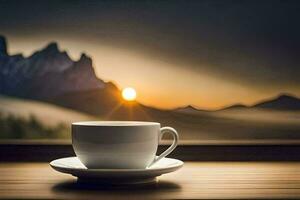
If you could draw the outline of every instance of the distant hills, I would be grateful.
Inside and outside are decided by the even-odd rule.
[[[300,99],[294,96],[284,94],[269,100],[263,101],[254,105],[253,107],[266,109],[285,110],[300,110]]]
[[[262,109],[279,110],[296,111],[300,110],[300,99],[290,94],[281,94],[276,97],[266,100],[261,101],[251,106],[247,106],[242,104],[237,104],[227,107],[221,110],[243,109],[252,109],[250,108]]]
[[[190,105],[187,106],[183,107],[180,107],[173,110],[175,112],[189,114],[198,114],[202,112],[210,112],[207,110],[199,109],[194,106]]]
[[[270,110],[287,111],[300,111],[300,98],[294,96],[290,94],[281,94],[276,97],[271,98],[266,100],[263,100],[253,105],[249,106],[242,104],[235,104],[215,111],[237,110],[241,110],[262,109]],[[205,110],[196,108],[196,107],[189,105],[190,106],[182,107],[172,110],[175,112],[189,114],[201,114],[204,112],[215,112],[213,111]]]

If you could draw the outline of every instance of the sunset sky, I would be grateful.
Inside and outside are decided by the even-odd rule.
[[[99,78],[116,83],[119,88],[132,87],[137,90],[137,100],[144,104],[162,108],[171,108],[190,104],[200,108],[216,109],[230,104],[239,103],[251,104],[259,100],[285,92],[300,96],[300,2],[296,1],[119,1],[22,1],[0,0],[0,34],[7,36],[10,54],[21,53],[27,55],[46,46],[50,42],[54,41],[58,42],[60,49],[68,52],[72,58],[78,59],[82,51],[92,57],[96,72]]]

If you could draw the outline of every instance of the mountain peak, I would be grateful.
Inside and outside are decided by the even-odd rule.
[[[92,63],[92,59],[85,54],[83,53],[78,61],[74,62],[74,63],[69,69],[64,71],[64,79],[65,83],[61,85],[64,85],[64,89],[68,91],[75,91],[86,90],[103,88],[105,87],[105,83],[100,79],[98,79],[95,73]]]
[[[233,110],[242,109],[249,108],[245,105],[240,103],[236,103],[238,104],[235,104],[225,107],[219,110]]]
[[[6,38],[5,37],[0,35],[0,55],[8,55],[7,50],[7,45]]]
[[[188,106],[184,107],[184,109],[197,110],[198,110],[198,109],[191,105],[186,105]]]
[[[80,59],[79,58],[78,62],[83,63],[84,63],[92,65],[92,59],[84,53],[82,53]]]
[[[272,99],[263,101],[251,107],[262,108],[272,109],[283,110],[300,110],[300,99],[293,95],[285,93],[283,93]]]
[[[187,105],[187,106],[176,108],[178,109],[174,109],[174,111],[182,113],[197,114],[202,111],[206,112],[205,111],[207,110],[201,110],[192,105]]]
[[[54,53],[52,52],[56,53],[54,52],[59,52],[58,45],[56,42],[52,42],[50,43],[49,43],[43,51]]]
[[[278,95],[277,98],[274,99],[281,100],[287,100],[294,99],[298,99],[298,98],[291,94],[287,93],[282,93]]]

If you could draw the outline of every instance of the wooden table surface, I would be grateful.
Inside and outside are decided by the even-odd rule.
[[[272,199],[278,198],[285,199],[289,198],[300,199],[300,163],[294,162],[186,162],[183,168],[176,172],[160,176],[157,183],[149,185],[113,187],[82,185],[76,183],[76,178],[69,175],[59,173],[55,171],[46,163],[0,163],[0,198],[3,199],[91,199],[137,199],[146,198],[153,199],[155,198],[164,199],[261,199],[265,198]]]

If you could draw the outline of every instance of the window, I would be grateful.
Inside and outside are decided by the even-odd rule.
[[[132,120],[160,122],[164,126],[171,126],[178,130],[182,143],[228,142],[237,143],[248,141],[260,142],[269,141],[279,142],[300,140],[300,81],[298,49],[290,44],[299,42],[297,26],[291,26],[290,10],[296,6],[292,2],[287,3],[279,20],[276,12],[265,13],[247,3],[230,3],[220,6],[214,2],[182,2],[157,4],[153,2],[141,2],[134,5],[123,4],[112,6],[113,2],[99,2],[82,6],[68,6],[62,9],[71,9],[61,22],[53,23],[53,18],[62,19],[62,13],[58,10],[53,12],[37,3],[38,13],[29,13],[26,26],[31,28],[29,33],[15,7],[6,2],[1,2],[7,6],[0,6],[0,16],[5,22],[0,22],[1,31],[6,34],[0,37],[0,140],[63,140],[70,141],[70,124],[75,121],[104,120]],[[25,1],[19,5],[26,10],[30,9]],[[4,17],[8,9],[13,17]],[[282,8],[280,1],[272,6]],[[291,18],[298,21],[300,16],[297,14]],[[268,7],[267,3],[261,2],[260,7]],[[39,17],[40,13],[45,14],[45,18]],[[175,7],[183,11],[174,12]],[[77,4],[86,4],[83,0]]]

